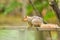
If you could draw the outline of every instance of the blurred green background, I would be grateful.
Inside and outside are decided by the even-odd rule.
[[[29,0],[23,1],[23,0],[0,0],[0,26],[21,26],[22,25],[25,26],[24,24],[26,24],[22,21],[22,18],[24,15],[31,16],[31,15],[35,15],[36,14],[36,12],[34,11],[33,6],[31,5],[31,3],[29,3]],[[25,31],[21,31],[21,30],[0,30],[0,40],[44,40],[43,37],[45,38],[45,37],[48,37],[50,35],[48,34],[48,32],[45,32],[43,34],[41,32],[31,31],[28,30],[28,31],[26,30]],[[57,17],[54,11],[52,10],[52,8],[50,7],[49,2],[48,0],[32,0],[34,7],[39,11],[40,15],[42,11],[45,8],[47,10],[46,14],[41,14],[44,15],[43,18],[47,23],[54,23],[54,24],[57,24],[60,25],[60,24]],[[58,2],[59,0],[56,0],[57,3],[60,3]],[[42,35],[45,35],[45,36],[42,36]],[[49,35],[47,36],[47,34]],[[41,38],[41,39],[38,38]],[[25,11],[25,10],[27,10]],[[25,36],[27,36],[25,37]],[[26,37],[28,37],[26,38]],[[38,14],[38,13],[37,13]],[[41,33],[41,34],[40,33]],[[42,35],[41,35],[42,34]],[[36,38],[36,39],[35,39]]]

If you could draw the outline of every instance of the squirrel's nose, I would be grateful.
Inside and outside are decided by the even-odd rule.
[[[23,21],[26,22],[27,20],[27,18],[24,18]]]

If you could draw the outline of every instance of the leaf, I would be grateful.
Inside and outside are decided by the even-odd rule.
[[[3,8],[5,5],[4,4],[0,4],[0,8]]]
[[[27,10],[26,13],[27,11],[26,15],[31,15],[32,11],[33,11],[33,7],[31,5],[27,5],[26,10]]]
[[[10,3],[12,4],[8,5],[10,6],[6,6],[4,14],[6,15],[7,14],[11,12],[18,6],[20,6],[21,8],[22,4],[15,1],[14,1]]]
[[[42,3],[38,2],[37,1],[34,5],[39,12],[41,12],[43,8],[43,7]]]
[[[40,13],[43,9],[43,8],[47,8],[49,5],[48,1],[46,0],[41,2],[39,1],[35,2],[34,5],[36,8],[36,10],[37,8]]]
[[[45,20],[49,20],[48,19],[56,16],[54,12],[55,11],[48,10],[45,17],[44,18]]]

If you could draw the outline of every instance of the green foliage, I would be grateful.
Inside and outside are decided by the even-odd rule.
[[[47,0],[42,2],[43,7],[48,7],[49,6],[49,2]]]
[[[42,3],[38,2],[37,2],[35,3],[34,4],[34,5],[39,12],[41,12],[43,8],[43,7]]]
[[[6,15],[7,14],[10,12],[11,12],[18,6],[20,6],[21,8],[22,4],[15,1],[12,2],[8,5],[10,6],[6,6],[4,14]]]
[[[47,8],[49,4],[47,1],[40,2],[39,0],[36,0],[33,4],[36,9],[40,12],[42,11],[44,7]],[[30,4],[28,4],[27,7],[27,14],[25,15],[30,15],[32,13],[33,9],[32,5]],[[35,9],[34,8],[34,10],[35,10]]]
[[[49,4],[47,0],[41,2],[39,1],[35,2],[34,4],[36,8],[37,9],[41,12],[43,8],[47,8]]]
[[[4,4],[0,4],[0,8],[3,8],[5,5]]]
[[[46,16],[44,16],[44,19],[47,20],[50,18],[54,17],[55,16],[56,16],[54,12],[55,11],[49,10],[48,10],[46,14]]]
[[[31,14],[33,10],[33,9],[32,5],[27,5],[26,10],[27,10],[26,13],[27,11],[26,15],[29,15],[27,16],[31,15]]]

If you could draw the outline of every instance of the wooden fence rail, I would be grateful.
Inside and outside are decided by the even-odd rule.
[[[36,30],[36,28],[38,28],[38,30],[42,31],[46,31],[55,30],[60,31],[60,27],[58,28],[42,28],[38,27],[33,27],[29,29],[26,27],[28,26],[0,26],[0,29],[22,29],[26,30],[24,29],[30,30]]]

